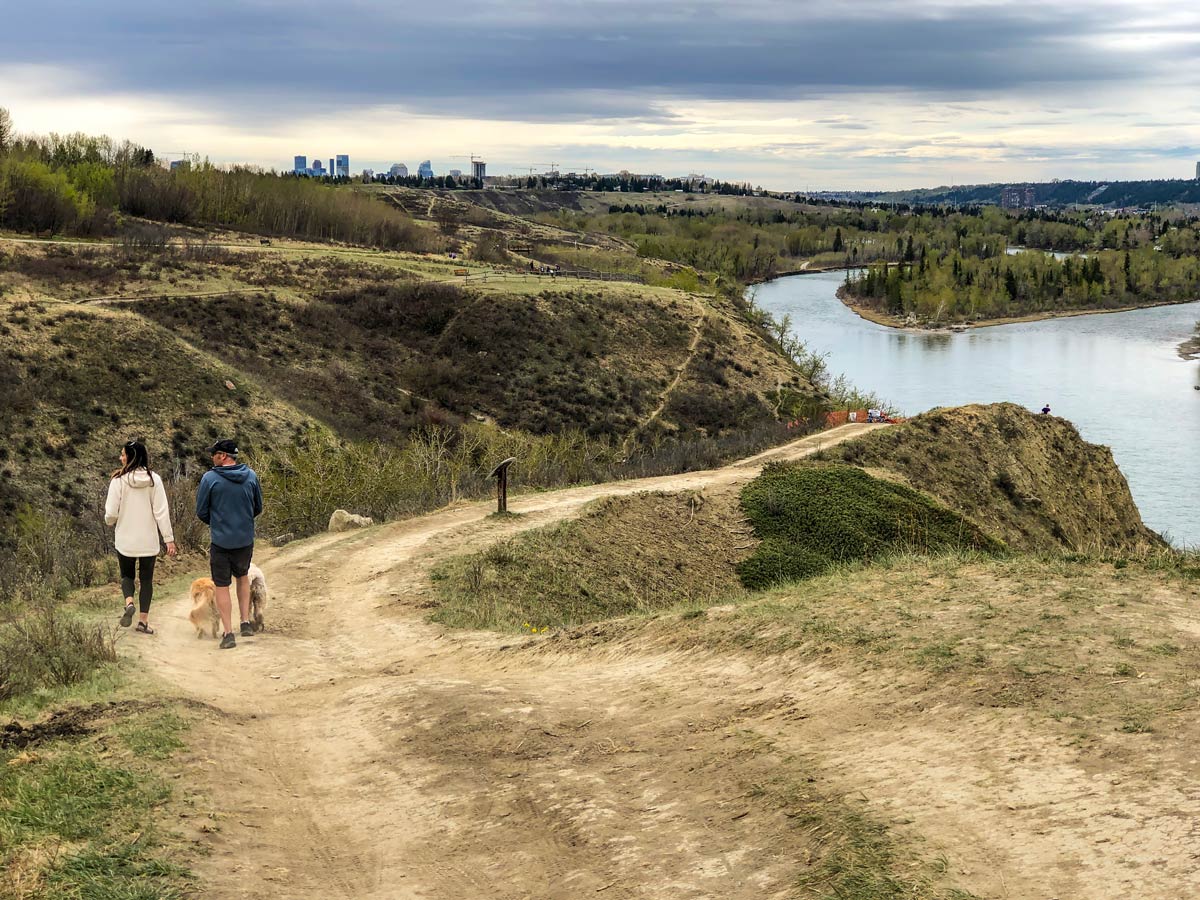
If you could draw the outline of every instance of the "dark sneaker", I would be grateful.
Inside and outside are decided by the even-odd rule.
[[[219,645],[219,649],[230,649],[236,647],[236,640],[234,634],[231,632],[224,635]]]
[[[120,619],[120,625],[123,627],[129,627],[131,626],[135,610],[135,604],[127,604]]]
[[[243,621],[240,626],[240,634],[244,637],[251,637],[254,633],[253,624],[247,621]]]

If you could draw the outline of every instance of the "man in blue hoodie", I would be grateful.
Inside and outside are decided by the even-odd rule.
[[[232,628],[230,587],[232,580],[236,578],[241,620],[241,636],[253,635],[253,629],[250,621],[250,588],[248,572],[252,560],[255,531],[254,519],[262,512],[263,504],[261,490],[256,474],[250,467],[237,462],[238,448],[233,440],[219,440],[207,450],[212,456],[213,468],[202,477],[196,496],[196,515],[211,529],[210,567],[215,589],[215,598],[224,631],[219,649],[229,649],[237,646]]]

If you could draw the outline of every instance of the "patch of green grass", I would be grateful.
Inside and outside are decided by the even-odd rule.
[[[148,718],[130,717],[82,739],[47,738],[22,751],[11,748],[0,752],[0,864],[0,897],[19,886],[26,892],[13,895],[68,900],[130,900],[179,897],[188,875],[185,869],[172,860],[156,824],[158,813],[171,797],[171,787],[147,761],[163,760],[180,747],[184,722],[172,713],[160,713]],[[125,746],[113,752],[113,738]]]
[[[163,802],[169,794],[165,784],[141,777],[127,768],[108,765],[92,754],[76,750],[67,750],[23,766],[7,766],[0,778],[4,800],[0,806],[0,833],[7,844],[51,837],[72,841],[86,840],[105,830],[110,822]]]
[[[912,848],[901,846],[884,825],[846,799],[832,799],[814,787],[812,779],[802,780],[792,775],[781,776],[749,786],[747,793],[781,810],[793,828],[803,831],[815,842],[810,864],[798,878],[796,886],[809,896],[823,900],[970,900],[974,895],[945,884],[948,865],[943,856],[921,861]]]
[[[139,680],[130,679],[117,664],[106,664],[66,683],[52,683],[0,702],[0,723],[14,716],[19,723],[5,734],[9,746],[0,747],[0,897],[58,900],[142,900],[182,897],[189,880],[171,838],[158,825],[172,796],[171,783],[162,776],[162,763],[182,748],[187,722],[178,707],[156,695]]]
[[[143,839],[129,844],[120,844],[104,848],[90,845],[82,851],[65,857],[48,877],[47,900],[172,900],[186,896],[184,889],[188,874],[186,869],[161,858],[144,856]]]
[[[761,543],[753,555],[739,564],[738,571],[743,583],[752,590],[820,575],[840,563],[875,558],[891,552],[939,552],[955,548],[999,552],[1004,546],[984,533],[966,519],[905,486],[875,478],[860,470],[847,465],[771,464],[742,491],[742,506]]]
[[[186,727],[182,719],[172,711],[160,711],[156,713],[140,715],[126,720],[118,725],[115,730],[125,746],[139,759],[166,760],[185,746],[181,736]]]

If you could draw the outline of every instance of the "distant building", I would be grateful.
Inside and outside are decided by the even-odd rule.
[[[171,161],[169,164],[169,171],[175,171],[178,169],[186,169],[190,168],[190,160],[185,159]]]
[[[349,178],[350,173],[350,164],[348,155],[336,155],[336,176]]]
[[[389,173],[390,177],[403,178],[408,177],[408,170],[406,165],[402,163],[396,163],[391,166]]]
[[[472,178],[477,181],[482,183],[486,176],[486,163],[481,160],[472,160]]]
[[[301,175],[308,174],[307,157],[302,155],[294,156],[294,166],[293,170],[294,174]]]
[[[1036,192],[1033,186],[1012,186],[1001,189],[1000,206],[1007,209],[1032,208],[1036,203]]]
[[[331,177],[334,177],[336,172],[335,159],[330,157],[329,162],[329,166],[327,174]]]
[[[418,176],[422,179],[431,179],[435,177],[430,160],[427,160],[420,163],[418,169]]]
[[[462,178],[462,171],[458,169],[451,169],[448,173],[450,177],[458,178]]]
[[[322,177],[328,174],[321,163],[320,159],[314,159],[312,166],[307,173],[314,177]]]
[[[1195,176],[1196,180],[1200,181],[1200,161],[1197,161],[1196,166],[1196,174]]]

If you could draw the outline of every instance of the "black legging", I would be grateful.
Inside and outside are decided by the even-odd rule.
[[[135,564],[140,585],[138,593],[140,612],[144,614],[149,613],[153,591],[153,572],[157,556],[137,557],[127,557],[118,552],[122,588],[124,597],[128,598],[133,596],[135,580]]]

